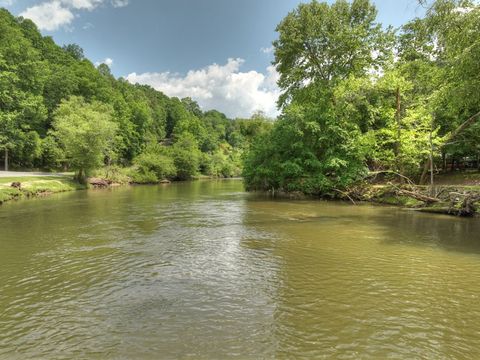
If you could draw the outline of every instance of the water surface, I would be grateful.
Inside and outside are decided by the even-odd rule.
[[[395,208],[316,201],[281,201],[244,193],[241,181],[199,181],[161,186],[147,186],[95,191],[82,191],[3,205],[0,210],[0,359],[132,359],[185,358],[200,359],[313,358],[480,359],[480,220],[414,213]]]

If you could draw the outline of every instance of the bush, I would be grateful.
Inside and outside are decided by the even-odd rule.
[[[173,159],[169,157],[158,152],[144,152],[135,158],[134,162],[140,175],[142,175],[146,178],[152,180],[155,178],[157,179],[152,182],[158,182],[159,180],[176,177],[175,176],[177,172]]]
[[[129,168],[122,168],[116,165],[110,165],[112,166],[107,166],[101,169],[94,171],[93,176],[96,177],[111,181],[111,182],[121,184],[126,184],[132,181],[132,176],[131,178],[132,170]]]
[[[138,169],[131,169],[131,171],[130,176],[133,182],[139,184],[151,184],[158,183],[159,180],[157,176],[154,172],[150,171],[142,172],[138,171]]]
[[[58,144],[53,136],[47,135],[41,142],[41,152],[42,162],[44,166],[47,170],[55,170],[60,169],[62,165],[62,160],[66,157],[63,151]]]
[[[172,146],[171,150],[171,154],[174,160],[174,163],[177,169],[177,179],[182,180],[188,180],[198,173],[200,162],[200,151],[198,147],[197,143],[194,137],[189,132],[181,134],[176,143]]]

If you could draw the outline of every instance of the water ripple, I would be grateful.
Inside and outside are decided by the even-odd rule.
[[[196,359],[251,358],[323,358],[327,359],[388,358],[460,359],[480,357],[480,283],[480,250],[469,239],[479,235],[480,224],[452,218],[432,217],[379,207],[354,207],[341,204],[306,201],[273,201],[255,198],[242,192],[240,182],[200,182],[167,187],[141,187],[110,192],[79,193],[56,199],[14,205],[0,212],[0,359],[123,359],[192,358]]]

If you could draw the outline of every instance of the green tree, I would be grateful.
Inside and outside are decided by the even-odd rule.
[[[117,126],[112,120],[112,107],[98,102],[88,103],[81,97],[71,97],[69,100],[63,101],[55,112],[53,126],[55,130],[54,134],[64,149],[67,160],[71,168],[77,171],[76,177],[81,180],[88,175],[90,171],[102,165],[114,142]]]
[[[288,191],[300,191],[311,194],[324,195],[333,193],[357,180],[366,170],[365,160],[360,125],[340,103],[337,89],[348,79],[365,77],[382,64],[389,54],[388,50],[392,39],[389,31],[383,31],[380,24],[375,22],[376,8],[367,0],[354,0],[351,4],[343,0],[339,0],[331,5],[315,1],[300,5],[278,25],[279,39],[274,42],[276,67],[280,74],[279,86],[284,91],[279,104],[283,106],[283,114],[275,125],[270,136],[260,138],[246,157],[244,176],[248,187]]]
[[[276,29],[279,35],[278,40],[274,41],[275,63],[277,70],[280,74],[279,85],[284,92],[280,98],[280,104],[284,105],[295,96],[296,91],[314,83],[329,87],[337,80],[344,79],[351,75],[360,76],[365,74],[369,70],[378,68],[389,53],[388,49],[393,39],[389,31],[385,32],[379,23],[375,22],[377,12],[373,4],[368,0],[354,0],[350,3],[345,0],[338,0],[331,5],[315,0],[309,3],[301,4],[283,19]]]
[[[155,183],[163,179],[171,179],[175,177],[177,173],[177,170],[175,166],[174,161],[168,154],[168,149],[156,143],[151,142],[144,151],[134,159],[134,163],[137,167],[138,175],[134,175],[134,181],[141,183]]]
[[[175,166],[177,170],[177,178],[180,180],[187,180],[192,178],[199,171],[200,159],[200,151],[198,148],[198,144],[193,135],[184,131],[179,137],[171,149],[171,156],[173,157]]]

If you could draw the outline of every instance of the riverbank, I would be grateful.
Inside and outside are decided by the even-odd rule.
[[[33,176],[29,175],[25,176],[1,177],[0,180],[0,205],[8,201],[34,197],[47,196],[51,194],[70,191],[86,189],[87,185],[80,184],[74,181],[70,175],[61,175],[43,175]]]
[[[46,196],[57,193],[79,190],[84,190],[90,188],[103,188],[119,186],[140,185],[153,185],[170,183],[170,180],[164,179],[157,182],[139,182],[119,171],[106,171],[103,169],[96,172],[94,177],[88,178],[86,184],[81,184],[73,179],[73,174],[47,173],[10,172],[6,175],[5,171],[0,173],[0,205],[8,201]],[[215,179],[211,176],[199,175],[192,178],[192,180],[198,180]]]
[[[469,185],[449,184],[442,184],[434,187],[409,184],[388,183],[374,184],[363,182],[343,191],[336,190],[332,198],[348,201],[354,204],[361,202],[398,206],[416,211],[459,216],[480,216],[480,185],[468,181]],[[46,196],[56,193],[86,189],[90,187],[109,187],[119,185],[135,185],[131,178],[114,173],[110,173],[102,177],[89,179],[88,184],[81,184],[73,180],[71,174],[34,174],[30,173],[23,176],[0,177],[0,205],[8,201],[35,197]],[[274,192],[274,196],[293,198],[305,198],[305,195],[298,193],[290,193]],[[198,176],[192,180],[205,179],[213,179],[206,176]],[[170,181],[164,180],[159,183]]]
[[[438,185],[434,187],[410,184],[396,184],[388,183],[386,184],[361,184],[354,187],[345,192],[340,192],[338,197],[352,202],[361,201],[398,206],[423,212],[444,214],[467,217],[480,215],[480,186],[476,185]]]
[[[480,216],[480,185],[437,185],[433,187],[412,184],[382,183],[373,184],[364,182],[343,190],[336,189],[331,193],[325,196],[319,197],[329,200],[337,200],[348,201],[355,205],[359,203],[369,203],[396,206],[415,211],[458,216],[467,217]],[[267,193],[274,197],[292,199],[309,199],[318,198],[318,196],[306,195],[300,192],[296,192],[268,191]]]

